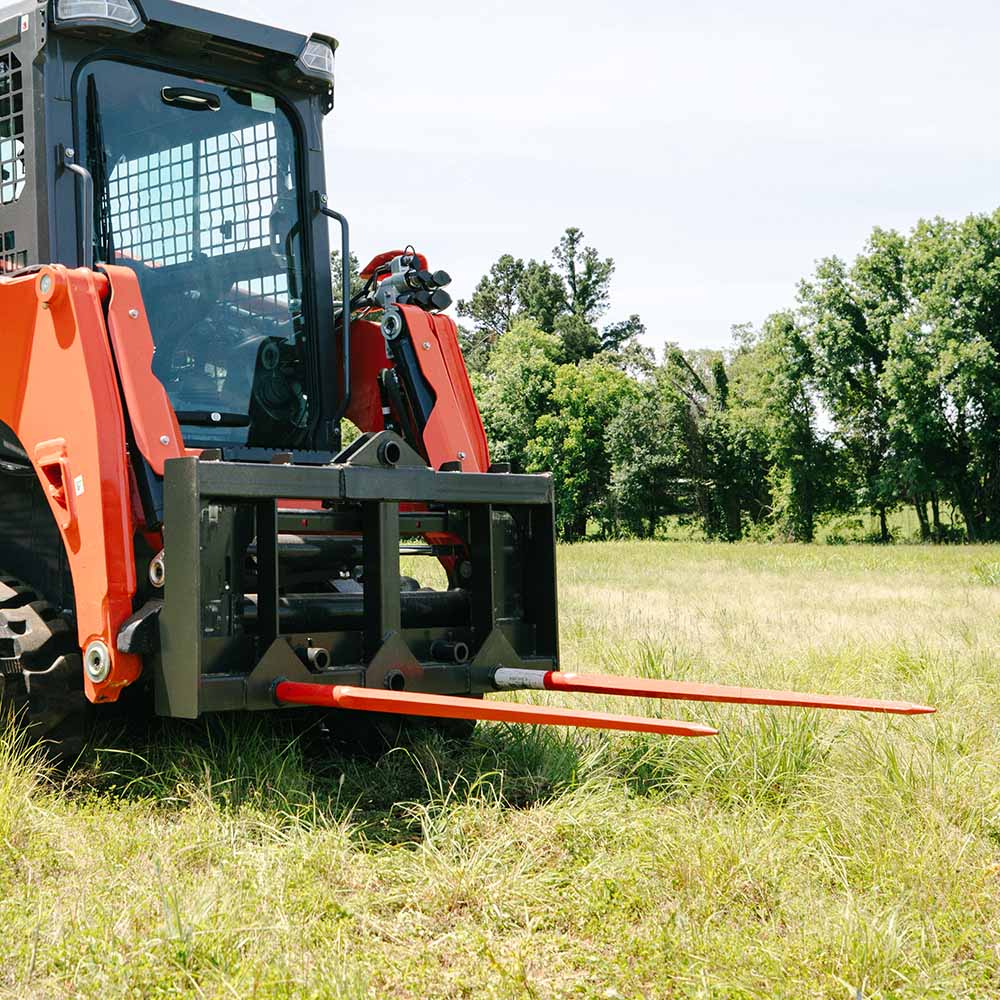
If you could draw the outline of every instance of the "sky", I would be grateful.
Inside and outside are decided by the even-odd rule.
[[[206,7],[308,33],[315,31],[338,37],[336,107],[325,123],[329,202],[350,217],[353,247],[362,263],[375,253],[410,243],[453,276],[452,294],[467,297],[498,255],[545,258],[569,224],[582,228],[589,243],[617,262],[608,321],[639,312],[650,346],[723,347],[734,323],[760,323],[769,313],[794,304],[796,286],[824,255],[854,256],[874,226],[908,229],[921,217],[991,211],[1000,205],[1000,4],[981,2],[785,2],[781,0],[652,3],[645,0],[512,0],[497,4],[434,0],[405,3],[208,0]]]

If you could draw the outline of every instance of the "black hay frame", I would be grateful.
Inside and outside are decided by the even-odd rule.
[[[558,654],[553,490],[551,476],[433,471],[392,432],[381,432],[345,452],[346,460],[326,465],[287,464],[223,461],[215,453],[167,461],[164,482],[164,555],[166,575],[154,669],[157,712],[162,715],[192,718],[209,711],[274,708],[273,685],[282,678],[329,684],[345,683],[421,692],[474,695],[493,690],[492,673],[499,666],[557,669]],[[358,562],[361,583],[343,573],[342,591],[315,593],[289,592],[284,586],[284,532],[305,531]],[[401,539],[425,540],[428,535],[438,543],[401,548],[439,556],[449,566],[448,590],[400,590]],[[384,465],[388,440],[398,445],[399,462]],[[322,500],[321,510],[303,507],[308,500]]]

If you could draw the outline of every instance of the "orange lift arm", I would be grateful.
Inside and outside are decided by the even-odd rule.
[[[108,293],[108,279],[92,270],[48,266],[21,276],[0,279],[0,312],[4,335],[5,362],[0,373],[0,419],[12,428],[31,460],[61,534],[74,584],[79,644],[84,651],[86,692],[91,701],[115,701],[122,686],[136,680],[142,668],[139,656],[118,652],[115,641],[121,623],[132,613],[136,579],[133,551],[133,527],[124,417],[102,307]]]

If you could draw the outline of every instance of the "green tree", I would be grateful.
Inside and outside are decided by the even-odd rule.
[[[769,517],[779,535],[790,540],[812,542],[818,515],[836,508],[839,503],[836,448],[819,430],[813,382],[813,356],[793,313],[786,311],[769,316],[759,333],[747,327],[736,329],[738,348],[731,367],[735,419],[753,430],[765,449],[770,509]]]
[[[667,514],[686,514],[690,509],[683,503],[685,470],[681,467],[684,453],[682,429],[677,420],[676,393],[651,371],[648,377],[635,383],[635,391],[627,395],[608,425],[606,440],[612,467],[610,488],[615,529],[643,537],[652,538],[662,517]]]
[[[514,471],[526,471],[528,466],[528,447],[535,434],[536,420],[552,407],[551,399],[561,347],[556,337],[539,329],[531,320],[521,318],[514,321],[510,330],[499,338],[490,356],[484,372],[472,374],[473,384],[494,460],[510,462]]]
[[[687,492],[689,506],[698,517],[706,535],[736,541],[743,537],[745,519],[760,525],[769,515],[767,446],[758,426],[746,420],[743,411],[734,404],[730,372],[723,354],[717,351],[682,351],[675,346],[670,346],[659,375],[674,392],[668,402],[669,425],[681,444],[679,465]]]
[[[584,233],[578,227],[569,227],[565,231],[558,245],[553,249],[552,254],[555,265],[562,277],[565,290],[564,308],[593,326],[606,312],[610,296],[610,281],[616,267],[612,258],[601,258],[596,249],[584,244]]]
[[[532,260],[526,265],[519,292],[525,312],[533,319],[544,332],[552,333],[555,329],[556,319],[566,311],[566,289],[562,278],[551,263]]]
[[[914,475],[932,489],[941,488],[961,513],[969,540],[1000,540],[1000,270],[1000,211],[989,215],[973,215],[959,224],[936,220],[917,224],[907,247],[907,278],[919,297],[913,309],[898,318],[892,328],[889,359],[884,382],[894,404],[890,425],[895,434],[912,444]],[[934,502],[935,523],[939,515]]]
[[[601,340],[598,331],[581,316],[573,313],[564,313],[556,318],[554,331],[561,344],[561,358],[564,363],[572,364],[592,358],[601,351]]]
[[[524,261],[509,254],[500,257],[478,284],[471,298],[458,302],[458,315],[472,324],[459,330],[468,367],[482,371],[497,339],[510,329],[515,317],[530,317],[543,332],[557,334],[563,346],[562,361],[573,364],[605,352],[621,352],[646,331],[639,316],[635,314],[600,329],[597,324],[608,308],[611,280],[615,266],[612,258],[602,258],[595,248],[585,245],[583,231],[573,226],[564,232],[549,261]]]
[[[333,284],[333,290],[334,298],[338,304],[338,309],[341,296],[341,256],[340,251],[336,250],[330,253],[330,261]],[[349,266],[352,297],[362,290],[364,284],[359,277],[359,264],[356,256],[352,251],[349,256]]]
[[[529,471],[551,471],[554,477],[557,521],[561,536],[569,541],[586,536],[588,519],[596,519],[605,532],[614,521],[613,509],[610,503],[611,457],[607,441],[607,428],[622,406],[637,392],[635,383],[619,369],[598,357],[575,365],[563,364],[556,369],[550,409],[536,420],[534,437],[528,444]]]
[[[525,279],[525,264],[522,260],[505,253],[492,265],[488,274],[481,278],[469,300],[459,300],[456,307],[459,317],[472,321],[471,329],[460,327],[460,340],[468,367],[475,369],[483,369],[497,339],[510,330],[516,317],[524,310],[520,289]]]
[[[608,352],[617,352],[622,350],[632,343],[636,343],[641,336],[645,334],[646,328],[638,314],[632,314],[625,320],[612,323],[604,327],[600,334],[601,344],[601,349]]]
[[[912,298],[904,276],[905,239],[894,231],[875,228],[863,252],[849,268],[836,257],[821,260],[813,278],[800,286],[802,313],[815,361],[814,375],[817,389],[835,424],[838,436],[855,469],[857,502],[874,510],[879,515],[881,540],[889,541],[887,511],[901,499],[900,481],[903,462],[894,447],[889,425],[891,405],[883,378],[889,356],[891,331],[896,320],[908,310]]]

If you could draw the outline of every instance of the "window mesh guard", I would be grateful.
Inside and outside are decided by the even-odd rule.
[[[0,205],[12,204],[21,197],[26,183],[26,156],[23,105],[23,73],[19,59],[12,52],[0,53]],[[27,251],[17,249],[15,231],[0,226],[0,272],[9,272],[27,265]]]
[[[280,247],[272,243],[271,220],[281,218],[280,196],[293,197],[280,189],[278,149],[274,126],[269,121],[116,163],[109,174],[110,221],[116,255],[155,268],[167,268],[203,257],[243,256],[239,272],[226,300],[242,312],[278,318],[289,316],[287,265]]]

